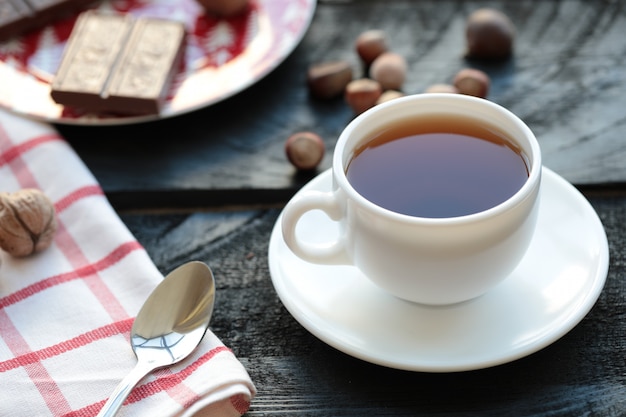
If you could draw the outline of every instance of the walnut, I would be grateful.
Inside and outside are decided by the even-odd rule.
[[[40,191],[35,189],[23,189],[13,193],[0,193],[0,247],[12,255],[18,257],[24,257],[47,248],[51,243],[57,228],[54,206],[48,197]]]

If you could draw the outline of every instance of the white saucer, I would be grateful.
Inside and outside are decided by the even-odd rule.
[[[512,361],[535,352],[558,340],[582,320],[597,300],[604,285],[609,265],[608,245],[603,226],[593,208],[575,188],[551,170],[544,168],[537,233],[525,258],[508,279],[482,297],[458,305],[439,307],[423,306],[400,300],[380,290],[353,267],[315,265],[301,260],[289,250],[283,240],[279,218],[272,232],[269,248],[269,266],[274,286],[282,302],[300,324],[323,341],[345,353],[372,363],[405,370],[433,372],[447,372],[480,369]],[[297,231],[313,241],[324,241],[329,234],[337,232],[336,225],[321,212],[313,211],[303,216]],[[326,170],[302,189],[330,190],[331,172]]]

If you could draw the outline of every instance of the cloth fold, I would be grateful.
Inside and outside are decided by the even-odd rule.
[[[65,140],[50,126],[0,110],[0,192],[31,188],[41,189],[54,204],[57,215],[58,229],[51,247],[30,257],[16,258],[0,250],[0,398],[0,416],[95,416],[115,387],[137,362],[128,339],[134,317],[147,297],[163,277],[148,256],[111,207],[95,178]],[[248,373],[232,352],[209,330],[199,346],[190,357],[178,364],[155,372],[141,381],[124,404],[119,416],[196,416],[229,417],[245,414],[256,391]]]

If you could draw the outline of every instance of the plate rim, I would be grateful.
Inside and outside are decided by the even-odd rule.
[[[290,43],[285,47],[284,43],[274,37],[272,46],[276,47],[279,52],[268,61],[261,59],[262,71],[255,72],[254,76],[233,88],[217,96],[181,109],[163,112],[159,114],[117,117],[95,117],[88,115],[75,118],[63,117],[59,115],[23,111],[15,105],[11,105],[11,101],[0,100],[0,108],[13,114],[34,120],[62,125],[91,126],[114,126],[138,124],[167,119],[183,115],[217,104],[242,92],[263,79],[271,73],[291,55],[304,38],[313,20],[317,6],[317,0],[301,0],[308,6],[301,26],[295,31]],[[11,74],[14,79],[22,85],[26,82],[31,84],[33,89],[49,91],[50,84],[40,79],[25,80],[28,76],[19,74],[2,60],[0,60],[0,74]],[[259,9],[263,10],[273,0],[256,0]],[[101,6],[99,2],[94,5],[86,9],[97,9]],[[0,85],[0,91],[10,90],[10,88]],[[174,3],[181,0],[168,0]],[[270,32],[275,32],[274,27]]]

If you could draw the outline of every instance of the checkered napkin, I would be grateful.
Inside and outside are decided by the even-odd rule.
[[[144,250],[113,211],[97,182],[71,148],[50,126],[21,118],[0,110],[0,191],[15,191],[22,188],[39,188],[53,201],[57,213],[58,227],[52,247],[32,256],[17,259],[0,250],[0,416],[95,416],[115,387],[137,362],[128,341],[133,320],[146,298],[162,278]],[[174,366],[157,371],[143,380],[132,392],[120,412],[119,416],[238,416],[245,413],[255,392],[255,388],[243,366],[228,348],[209,330],[193,356]]]

